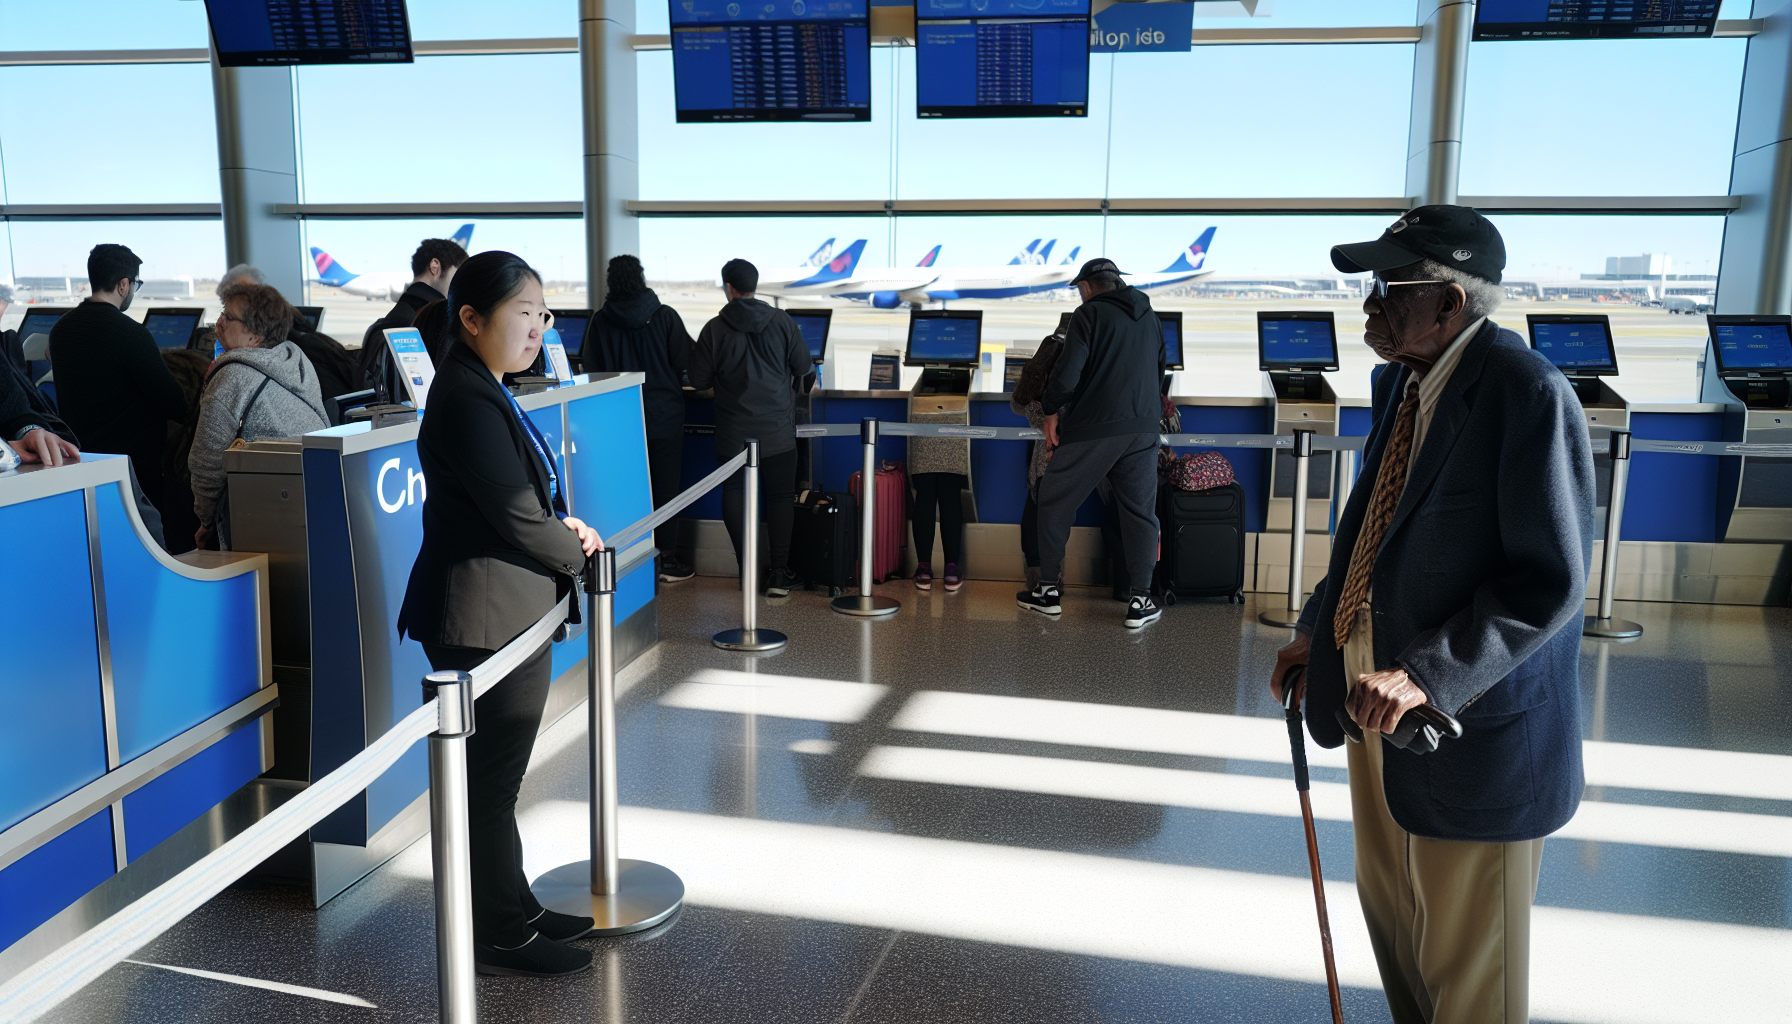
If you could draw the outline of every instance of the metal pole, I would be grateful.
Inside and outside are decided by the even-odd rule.
[[[438,700],[438,730],[429,737],[430,794],[438,956],[439,1020],[445,1024],[477,1024],[476,978],[471,895],[466,738],[474,732],[474,696],[471,676],[462,670],[429,673],[424,679],[425,697]]]
[[[901,604],[893,598],[872,593],[876,534],[876,485],[877,465],[876,446],[878,431],[878,419],[867,417],[862,420],[861,433],[863,448],[861,495],[861,543],[859,565],[859,594],[838,596],[831,603],[833,609],[844,614],[865,617],[881,617],[896,614]]]
[[[1334,502],[1330,532],[1335,536],[1339,524],[1346,508],[1353,489],[1356,475],[1356,463],[1359,452],[1352,450],[1339,450],[1332,453],[1337,475],[1333,490]]]
[[[1294,485],[1290,549],[1290,563],[1286,610],[1282,612],[1266,611],[1259,615],[1260,622],[1271,626],[1292,627],[1298,620],[1304,595],[1304,553],[1313,430],[1297,429],[1293,431]]]
[[[670,917],[681,906],[685,888],[680,878],[668,869],[650,862],[620,859],[618,851],[618,803],[615,704],[614,594],[617,580],[615,550],[607,547],[593,555],[586,572],[588,652],[588,733],[590,744],[590,859],[556,867],[537,880],[532,888],[543,907],[595,919],[594,934],[617,935],[653,927]]]
[[[1611,483],[1602,549],[1598,613],[1594,616],[1586,616],[1583,622],[1583,636],[1601,639],[1626,639],[1641,636],[1644,627],[1636,623],[1612,617],[1623,515],[1629,473],[1632,435],[1627,431],[1613,431],[1610,436]]]
[[[742,611],[742,626],[737,630],[725,630],[712,637],[712,643],[720,649],[749,652],[764,652],[782,649],[787,643],[786,635],[774,630],[758,629],[756,619],[759,572],[758,559],[759,507],[759,441],[746,440],[747,461],[744,469],[743,494]]]

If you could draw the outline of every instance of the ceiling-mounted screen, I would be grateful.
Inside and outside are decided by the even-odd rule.
[[[917,116],[925,118],[1087,116],[1089,89],[1090,0],[919,0],[916,10]]]
[[[749,121],[868,121],[871,115],[869,0],[670,0],[670,18],[677,122],[686,123]]]
[[[206,0],[206,8],[221,67],[382,63],[411,63],[413,59],[405,0]]]
[[[1712,36],[1722,0],[1479,0],[1473,39],[1480,41],[1615,38],[1678,38]]]

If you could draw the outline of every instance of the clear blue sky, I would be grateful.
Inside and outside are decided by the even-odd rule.
[[[874,120],[846,125],[675,125],[669,52],[639,56],[642,198],[868,198],[1392,196],[1401,194],[1413,49],[1407,45],[1200,47],[1187,54],[1096,55],[1091,62],[1091,115],[1085,119],[917,121],[912,50],[873,52]],[[1720,194],[1726,191],[1745,43],[1742,39],[1476,44],[1471,55],[1461,185],[1463,194]],[[578,70],[573,56],[424,58],[409,66],[305,68],[299,71],[304,198],[313,201],[577,200],[581,193]],[[1057,253],[1106,251],[1129,269],[1159,269],[1210,222],[1220,227],[1212,254],[1221,274],[1323,273],[1330,243],[1377,234],[1385,217],[1111,218],[1104,231],[1099,218],[924,218],[887,219],[643,220],[641,252],[653,275],[700,279],[737,254],[771,266],[795,263],[825,237],[870,239],[865,265],[911,264],[936,242],[954,265],[1000,263],[1033,237],[1060,237]],[[6,202],[216,201],[218,190],[209,72],[204,65],[0,68],[0,173]],[[1605,256],[1667,251],[1683,271],[1715,268],[1722,227],[1719,218],[1524,218],[1502,218],[1514,276],[1601,271]],[[5,49],[199,47],[207,42],[200,0],[0,0],[0,38]],[[157,274],[215,275],[223,253],[216,224],[14,224],[6,240],[18,274],[79,272],[86,248],[99,239],[133,243]],[[417,39],[574,35],[577,0],[410,0]],[[307,238],[355,270],[400,268],[420,236],[449,233],[455,224],[312,222]],[[1199,18],[1198,27],[1411,23],[1414,0],[1276,0],[1270,19]],[[474,248],[514,247],[553,276],[578,276],[583,249],[577,222],[483,222]],[[110,103],[127,112],[97,130],[107,142],[70,161],[58,143]],[[665,32],[665,4],[641,0],[636,18],[640,32]],[[470,126],[466,145],[449,147],[453,126]],[[1746,16],[1746,2],[1729,0],[1725,17]]]

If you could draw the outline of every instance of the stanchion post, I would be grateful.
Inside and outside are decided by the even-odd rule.
[[[759,539],[759,441],[746,440],[747,461],[743,469],[742,584],[742,625],[739,629],[723,631],[712,637],[712,643],[720,649],[748,652],[768,652],[783,648],[788,643],[786,635],[774,630],[758,628],[756,618],[759,587],[758,543]]]
[[[1644,630],[1640,624],[1612,617],[1624,508],[1630,464],[1632,434],[1627,431],[1613,431],[1610,436],[1611,480],[1600,567],[1600,588],[1596,615],[1584,617],[1583,636],[1599,639],[1627,639],[1640,636]]]
[[[477,1008],[470,870],[466,737],[474,732],[474,695],[471,675],[461,670],[429,673],[424,680],[425,700],[433,696],[438,702],[438,729],[428,740],[439,990],[439,1020],[444,1024],[477,1024]]]
[[[859,564],[859,594],[844,595],[833,600],[830,605],[836,612],[861,617],[882,617],[895,614],[901,607],[896,599],[872,593],[876,534],[876,492],[878,419],[867,417],[862,420],[861,431],[863,454],[860,495],[861,511],[861,542]]]
[[[683,881],[672,871],[654,863],[619,858],[615,694],[614,596],[617,579],[615,549],[606,548],[593,555],[586,572],[588,655],[587,659],[591,853],[588,861],[562,865],[541,876],[532,887],[541,905],[558,912],[595,918],[594,934],[615,935],[647,929],[666,920],[681,906],[684,893]]]
[[[1291,527],[1289,580],[1285,611],[1264,611],[1259,617],[1262,623],[1273,626],[1292,627],[1298,621],[1304,595],[1304,553],[1313,430],[1297,429],[1293,432],[1292,454],[1294,461],[1293,513]]]
[[[1331,528],[1330,532],[1335,536],[1339,524],[1346,508],[1353,489],[1356,475],[1356,464],[1359,451],[1342,449],[1333,452],[1333,462],[1336,474],[1333,491],[1334,499]]]

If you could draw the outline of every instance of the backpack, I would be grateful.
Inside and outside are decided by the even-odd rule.
[[[1203,491],[1232,484],[1235,480],[1232,464],[1218,451],[1207,451],[1178,455],[1168,446],[1160,450],[1159,471],[1176,489],[1184,491]]]

